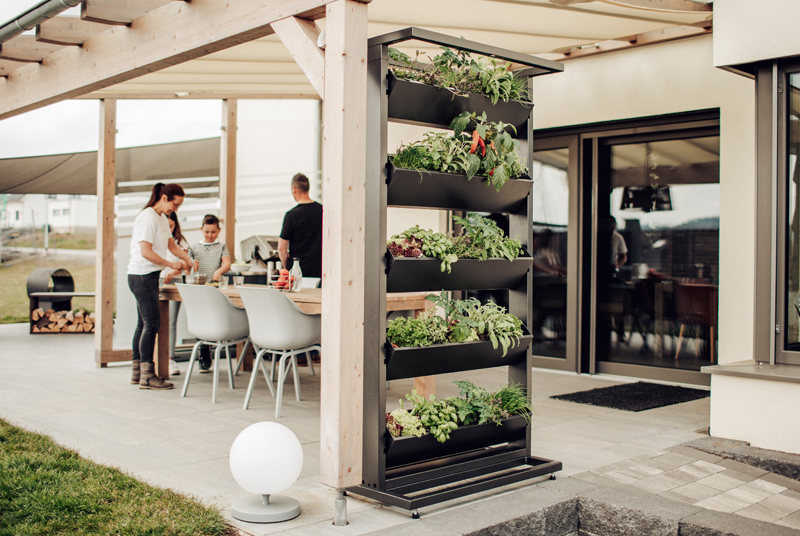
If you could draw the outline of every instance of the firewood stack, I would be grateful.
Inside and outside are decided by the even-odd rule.
[[[35,333],[67,332],[78,333],[94,333],[95,313],[87,313],[83,310],[67,311],[55,311],[51,309],[36,308],[31,314],[32,332]]]

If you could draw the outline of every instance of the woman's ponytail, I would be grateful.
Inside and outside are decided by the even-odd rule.
[[[148,202],[144,208],[153,207],[160,199],[162,195],[162,191],[165,185],[159,182],[153,186],[150,198]]]

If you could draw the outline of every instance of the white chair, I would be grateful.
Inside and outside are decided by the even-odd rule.
[[[198,339],[193,348],[181,396],[185,398],[200,345],[205,344],[215,348],[214,359],[212,402],[216,403],[219,374],[221,349],[226,348],[230,388],[234,388],[233,370],[229,347],[245,341],[244,354],[249,343],[249,327],[246,311],[236,305],[224,294],[214,287],[202,285],[176,284],[186,311],[189,331],[193,337]]]
[[[240,287],[239,292],[245,307],[250,325],[251,342],[258,349],[243,408],[247,410],[254,385],[260,368],[269,383],[271,394],[276,395],[271,384],[273,377],[276,358],[280,358],[277,375],[276,418],[280,417],[284,382],[288,375],[287,360],[293,372],[295,390],[297,401],[301,400],[301,391],[296,360],[296,355],[314,350],[320,350],[321,330],[321,315],[305,313],[292,301],[280,291],[266,288]],[[272,373],[268,376],[264,366],[262,358],[265,353],[273,353]],[[308,355],[308,361],[313,373],[313,365]]]
[[[302,280],[302,289],[314,288],[318,288],[322,278],[314,277],[306,277],[304,276]]]

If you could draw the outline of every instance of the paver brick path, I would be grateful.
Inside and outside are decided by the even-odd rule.
[[[705,509],[734,514],[800,530],[800,482],[729,459],[684,446],[678,446],[657,451],[574,475],[573,478],[597,484],[629,487],[657,495],[666,499],[694,505]]]

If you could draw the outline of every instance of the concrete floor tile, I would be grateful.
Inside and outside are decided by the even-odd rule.
[[[608,472],[602,473],[602,475],[619,483],[624,484],[631,484],[637,481],[638,479],[634,477],[629,476],[616,471],[610,471]]]
[[[796,491],[792,489],[788,489],[782,492],[781,491],[781,495],[787,496],[794,499],[800,500],[800,492]]]
[[[781,494],[779,494],[762,500],[760,504],[764,505],[788,515],[793,514],[796,512],[800,511],[800,500]]]
[[[619,464],[616,472],[638,479],[641,479],[653,476],[662,473],[662,470],[640,463],[632,461],[626,461]]]
[[[724,471],[724,468],[711,463],[699,460],[690,464],[683,466],[678,469],[698,477],[699,478],[703,478]]]
[[[767,473],[758,479],[775,484],[785,487],[790,490],[800,493],[800,481],[793,479],[780,475],[773,473]]]
[[[785,526],[790,527],[796,529],[800,529],[800,513],[795,513],[782,518],[776,522],[776,524]]]
[[[662,471],[666,471],[693,463],[695,460],[674,452],[665,452],[663,455],[652,457],[646,460],[642,460],[642,463],[661,470]]]
[[[736,514],[761,521],[773,523],[786,516],[786,514],[767,507],[759,503],[757,503],[737,511]]]
[[[750,482],[754,480],[759,477],[750,474],[742,473],[737,470],[731,469],[727,469],[717,474],[720,475],[738,480],[743,483]]]
[[[767,474],[765,470],[730,459],[723,459],[716,463],[718,465],[745,475],[752,476],[751,480]]]
[[[787,489],[787,488],[764,480],[759,478],[753,481],[743,484],[742,487],[752,492],[762,494],[764,498],[781,493]]]
[[[695,502],[705,500],[720,494],[719,490],[714,489],[699,483],[694,482],[672,489],[671,491],[693,499]]]
[[[669,450],[696,460],[702,460],[711,463],[717,463],[723,459],[719,456],[702,451],[689,447],[680,445],[669,448]]]
[[[699,483],[720,491],[723,492],[736,488],[742,485],[742,481],[719,474],[714,474],[701,479],[697,481]]]
[[[676,492],[672,489],[658,494],[659,496],[669,500],[680,502],[688,504],[694,504],[697,500]]]
[[[672,479],[662,473],[657,475],[642,479],[635,482],[632,485],[640,488],[650,493],[656,494],[660,494],[666,491],[683,486],[684,484],[678,480]]]
[[[724,493],[726,495],[745,502],[752,504],[758,503],[764,499],[760,495],[739,487],[729,490]]]
[[[724,494],[716,495],[707,499],[693,503],[697,506],[711,510],[728,513],[732,513],[747,507],[751,504],[746,502]]]

